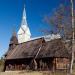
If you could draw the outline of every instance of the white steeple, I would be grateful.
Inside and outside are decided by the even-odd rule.
[[[24,7],[22,19],[21,25],[27,25],[26,16],[25,5]]]
[[[24,7],[23,14],[21,24],[21,26],[18,32],[18,42],[21,43],[25,42],[30,40],[31,34],[29,28],[27,24],[26,16],[25,5]]]

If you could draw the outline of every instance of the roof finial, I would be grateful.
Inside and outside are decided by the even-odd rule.
[[[12,35],[12,36],[16,36],[15,26],[13,24]]]

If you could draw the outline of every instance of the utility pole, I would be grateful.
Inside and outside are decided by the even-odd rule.
[[[72,20],[72,55],[71,60],[70,71],[70,75],[72,75],[73,68],[74,56],[74,46],[75,40],[74,33],[75,35],[74,31],[74,27],[75,29],[74,24],[74,11],[73,0],[71,0],[71,8]]]

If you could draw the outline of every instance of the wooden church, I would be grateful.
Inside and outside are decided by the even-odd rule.
[[[15,32],[13,32],[13,34],[10,40],[9,47],[7,53],[5,55],[5,62],[4,71],[15,70],[44,70],[42,71],[47,70],[53,70],[64,69],[68,69],[68,65],[70,64],[70,55],[69,51],[65,45],[64,41],[60,38],[59,37],[55,38],[53,37],[57,36],[55,35],[54,34],[52,39],[52,36],[47,38],[50,38],[50,40],[48,40],[44,37],[35,38],[33,39],[31,38],[31,34],[29,28],[27,24],[26,18],[26,14],[25,7],[24,8],[23,15],[22,19],[21,26],[18,32],[18,39]]]

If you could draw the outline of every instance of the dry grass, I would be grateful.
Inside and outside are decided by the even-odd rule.
[[[49,71],[9,71],[5,72],[1,72],[0,75],[66,75],[66,73],[58,72],[53,73]]]
[[[43,75],[42,72],[32,72],[20,71],[11,71],[9,72],[1,72],[0,75]]]

